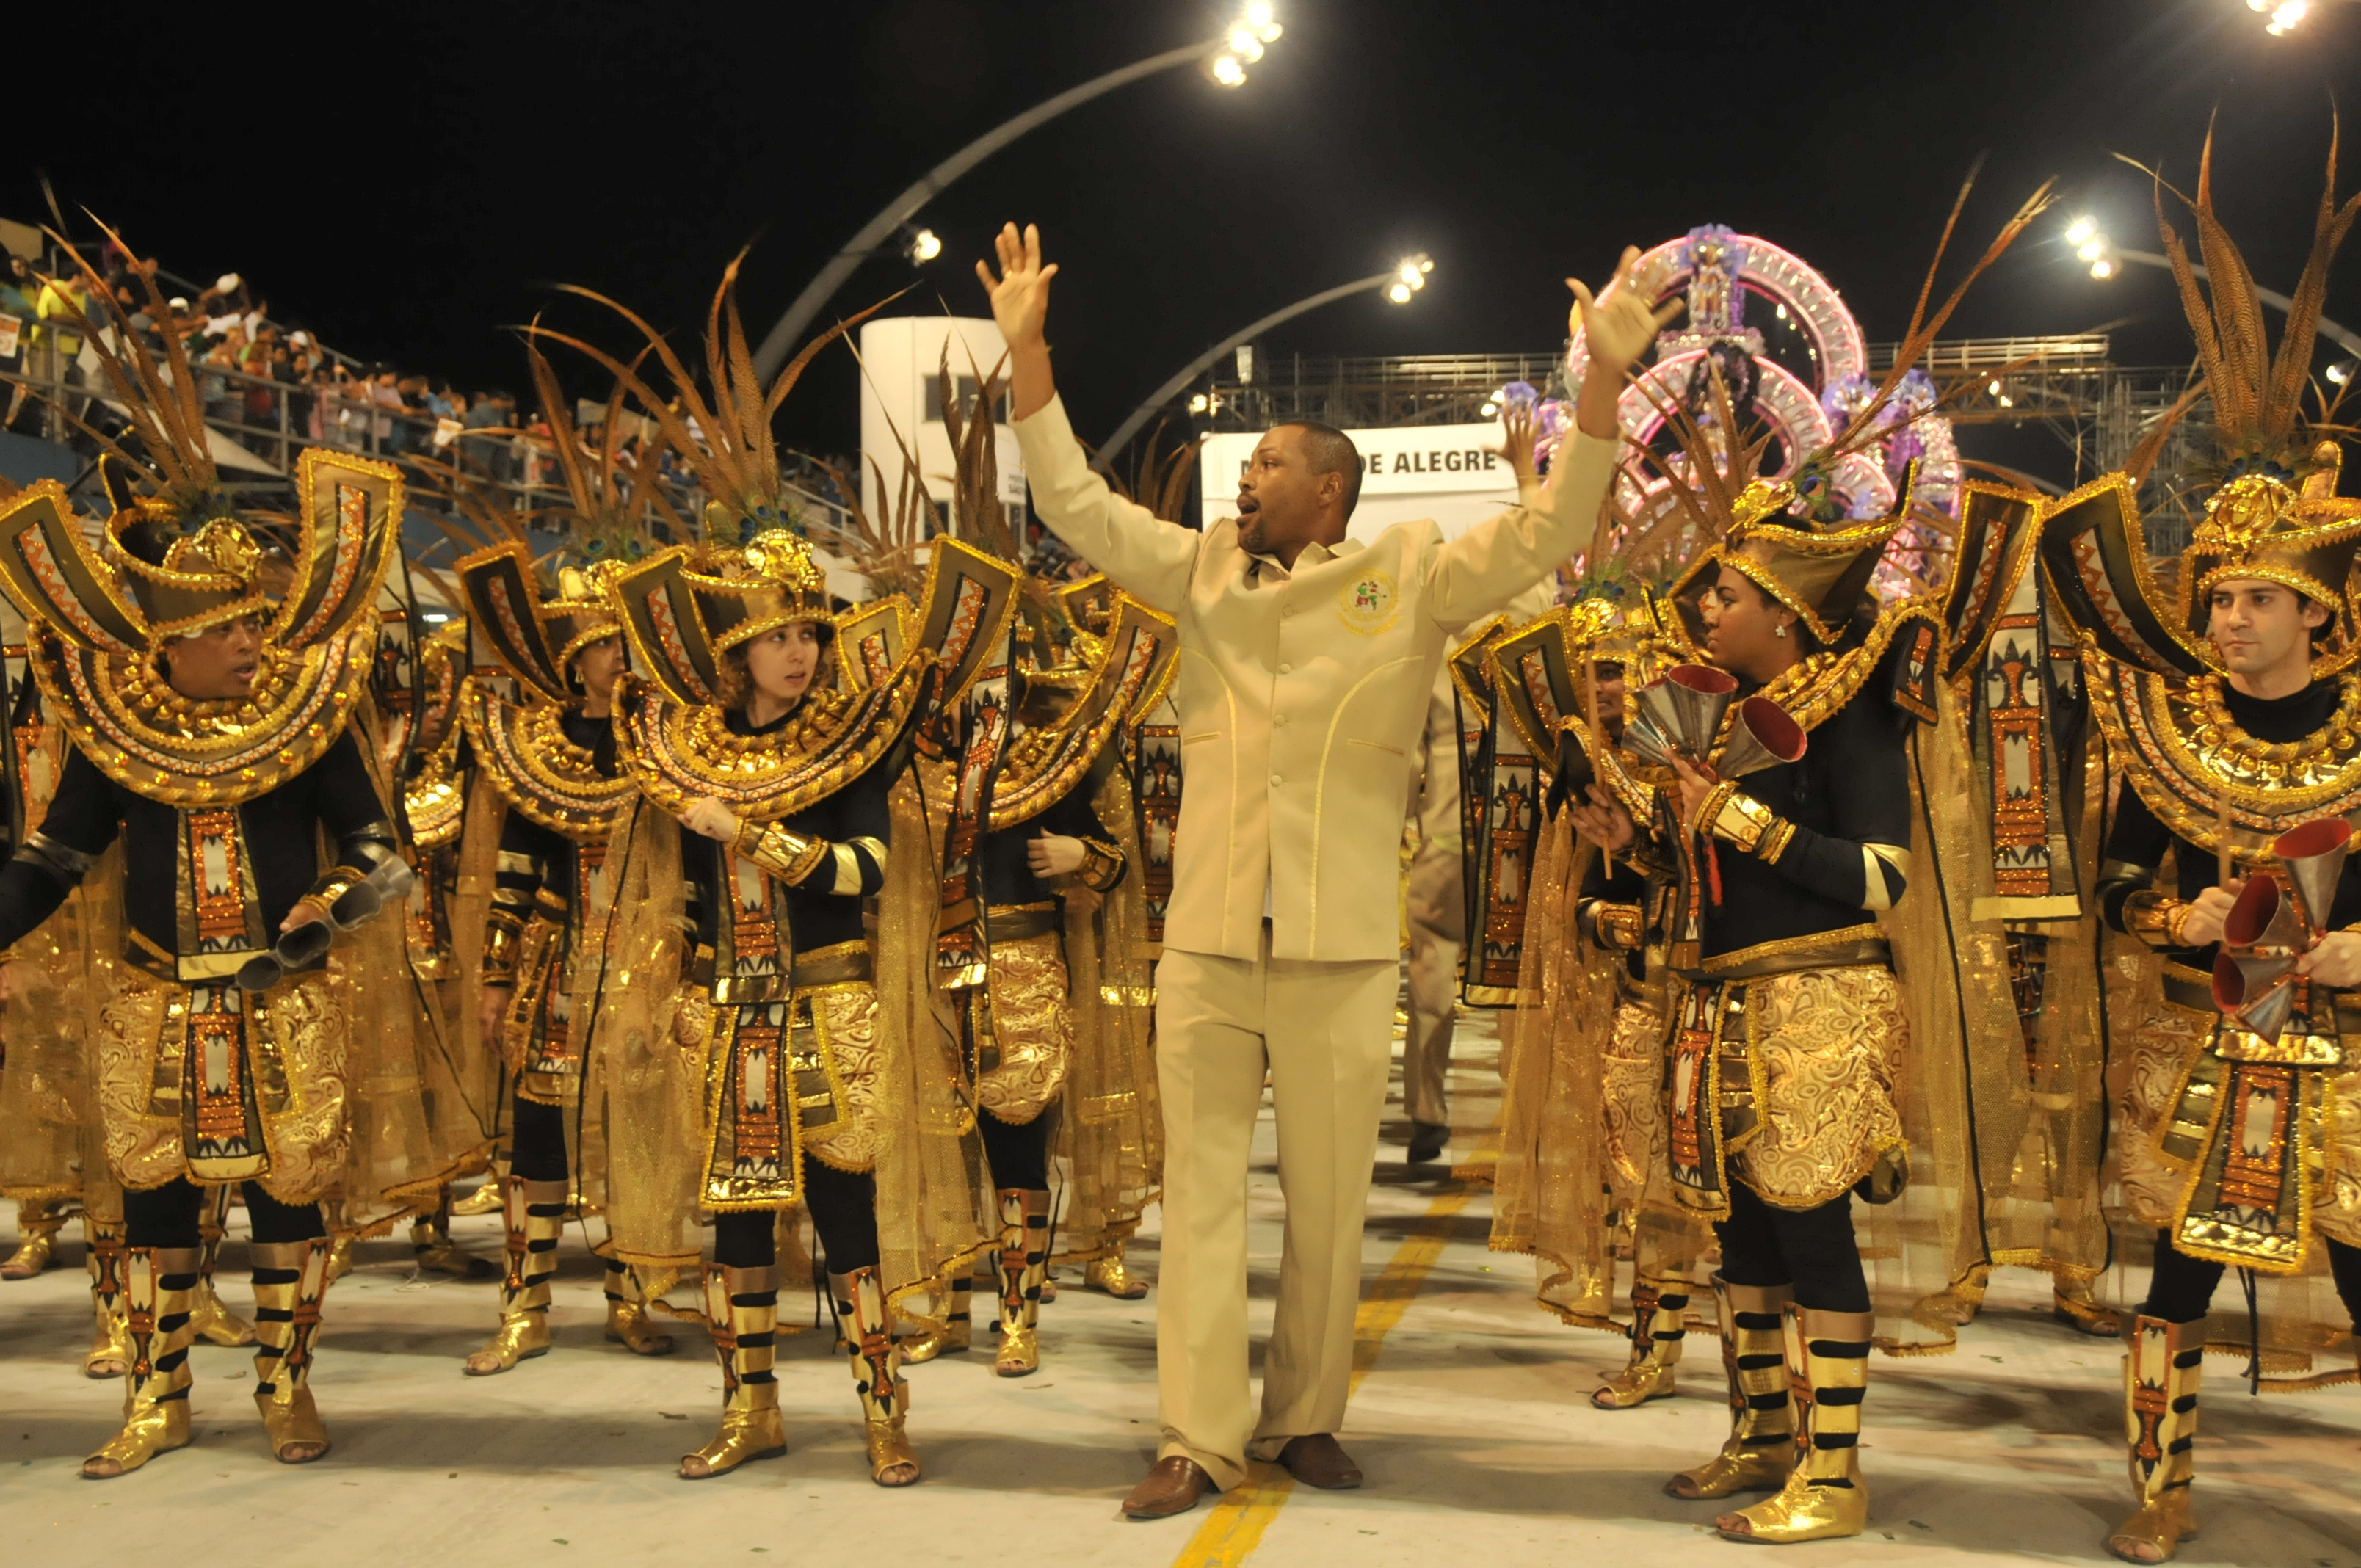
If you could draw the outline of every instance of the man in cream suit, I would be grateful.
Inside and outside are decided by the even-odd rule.
[[[1283,424],[1262,437],[1239,484],[1238,518],[1194,532],[1116,497],[1089,467],[1057,399],[1044,329],[1049,280],[1035,228],[997,236],[1001,277],[978,263],[1011,358],[1015,420],[1038,516],[1066,543],[1125,590],[1179,620],[1183,803],[1158,997],[1159,1064],[1168,1141],[1158,1332],[1161,1439],[1158,1463],[1124,1505],[1132,1519],[1165,1517],[1245,1479],[1246,1457],[1275,1458],[1310,1486],[1356,1486],[1361,1475],[1336,1442],[1348,1395],[1366,1200],[1388,1077],[1398,960],[1397,850],[1413,750],[1447,637],[1539,580],[1588,539],[1618,456],[1617,393],[1661,324],[1627,284],[1636,250],[1598,299],[1571,279],[1594,367],[1580,393],[1576,425],[1535,505],[1519,505],[1446,543],[1433,522],[1397,525],[1366,546],[1345,537],[1362,469],[1349,438],[1323,425]],[[1273,1090],[1287,1221],[1279,1287],[1258,1420],[1248,1403],[1246,1171],[1267,1068]]]

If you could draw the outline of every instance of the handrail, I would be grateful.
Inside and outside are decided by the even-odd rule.
[[[352,394],[372,385],[357,379],[324,385],[290,382],[198,362],[192,367],[207,406],[205,422],[225,486],[234,491],[271,490],[289,484],[300,452],[315,445],[403,463],[424,457],[462,468],[479,488],[500,498],[507,509],[524,515],[561,507],[567,499],[548,439],[507,426],[442,432],[441,420]],[[21,368],[0,371],[0,385],[21,385],[48,403],[50,438],[62,444],[71,426],[57,410],[63,403],[82,417],[90,399],[118,408],[101,374],[69,369],[52,334],[49,343],[20,348]],[[850,510],[791,482],[785,485],[792,499],[822,513],[822,525],[840,533],[852,530]],[[706,497],[694,481],[658,471],[676,511],[691,520],[701,514]],[[259,421],[248,418],[247,393],[259,390],[268,400],[269,414]],[[301,429],[293,416],[295,404],[308,400]],[[652,501],[643,506],[650,521],[657,515]]]

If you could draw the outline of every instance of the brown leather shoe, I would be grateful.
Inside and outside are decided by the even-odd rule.
[[[1159,1460],[1145,1478],[1132,1490],[1122,1505],[1126,1518],[1135,1521],[1165,1518],[1190,1511],[1205,1494],[1215,1489],[1211,1475],[1202,1467],[1184,1455],[1173,1455]]]
[[[1314,1434],[1293,1437],[1279,1452],[1278,1460],[1297,1480],[1317,1488],[1328,1490],[1356,1489],[1363,1486],[1363,1474],[1332,1434]]]

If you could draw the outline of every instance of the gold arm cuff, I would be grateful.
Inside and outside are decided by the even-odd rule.
[[[541,869],[536,857],[527,852],[504,850],[498,852],[495,863],[495,874],[540,878]]]
[[[1795,825],[1783,818],[1774,817],[1770,828],[1764,834],[1755,851],[1758,857],[1766,863],[1775,865],[1796,834]]]
[[[482,983],[489,985],[508,985],[513,982],[519,954],[522,927],[517,918],[506,911],[495,910],[487,916],[481,969]]]
[[[732,841],[735,852],[790,886],[802,885],[829,859],[830,846],[826,839],[802,835],[778,826],[743,823]]]
[[[1699,820],[1708,824],[1712,837],[1729,842],[1744,853],[1755,853],[1773,828],[1782,822],[1765,805],[1739,791],[1733,783],[1718,784],[1700,807]]]
[[[2144,890],[2128,895],[2123,907],[2124,923],[2127,932],[2153,948],[2180,947],[2180,932],[2193,906],[2183,901]]]
[[[1640,905],[1597,900],[1588,905],[1590,934],[1599,947],[1627,953],[1641,948],[1644,940],[1646,927]]]
[[[1095,892],[1104,893],[1119,881],[1125,867],[1125,857],[1118,847],[1093,839],[1084,838],[1081,839],[1085,849],[1084,861],[1074,874],[1082,884]]]
[[[333,868],[315,882],[301,902],[313,903],[324,911],[355,885],[367,878],[367,872],[352,867],[340,865]]]

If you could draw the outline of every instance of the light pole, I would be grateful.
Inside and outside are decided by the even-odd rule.
[[[1234,88],[1246,82],[1247,69],[1282,32],[1267,0],[1254,0],[1223,37],[1181,47],[1106,73],[1050,98],[994,128],[929,170],[864,225],[811,280],[763,337],[754,356],[757,372],[766,381],[785,360],[813,319],[863,261],[884,247],[934,196],[991,154],[1067,111],[1126,84],[1194,62],[1218,85]],[[940,249],[930,231],[918,230],[907,247],[914,261],[926,260]]]
[[[2077,258],[2088,264],[2092,278],[2103,281],[2119,275],[2121,264],[2128,262],[2170,271],[2171,262],[2164,254],[2117,247],[2092,217],[2085,215],[2075,218],[2064,232],[2068,243],[2075,247]],[[2361,356],[2361,335],[2323,314],[2317,318],[2318,330],[2352,354]],[[2259,300],[2283,313],[2290,311],[2294,302],[2289,296],[2257,285],[2253,291]],[[2208,269],[2198,263],[2191,268],[2198,278],[2209,278]]]
[[[1210,347],[1138,404],[1098,453],[1098,462],[1104,468],[1154,414],[1220,358],[1268,330],[1310,311],[1353,295],[1383,289],[1389,302],[1405,305],[1424,285],[1434,266],[1423,253],[1405,258],[1393,269],[1319,292],[1262,318]]]

